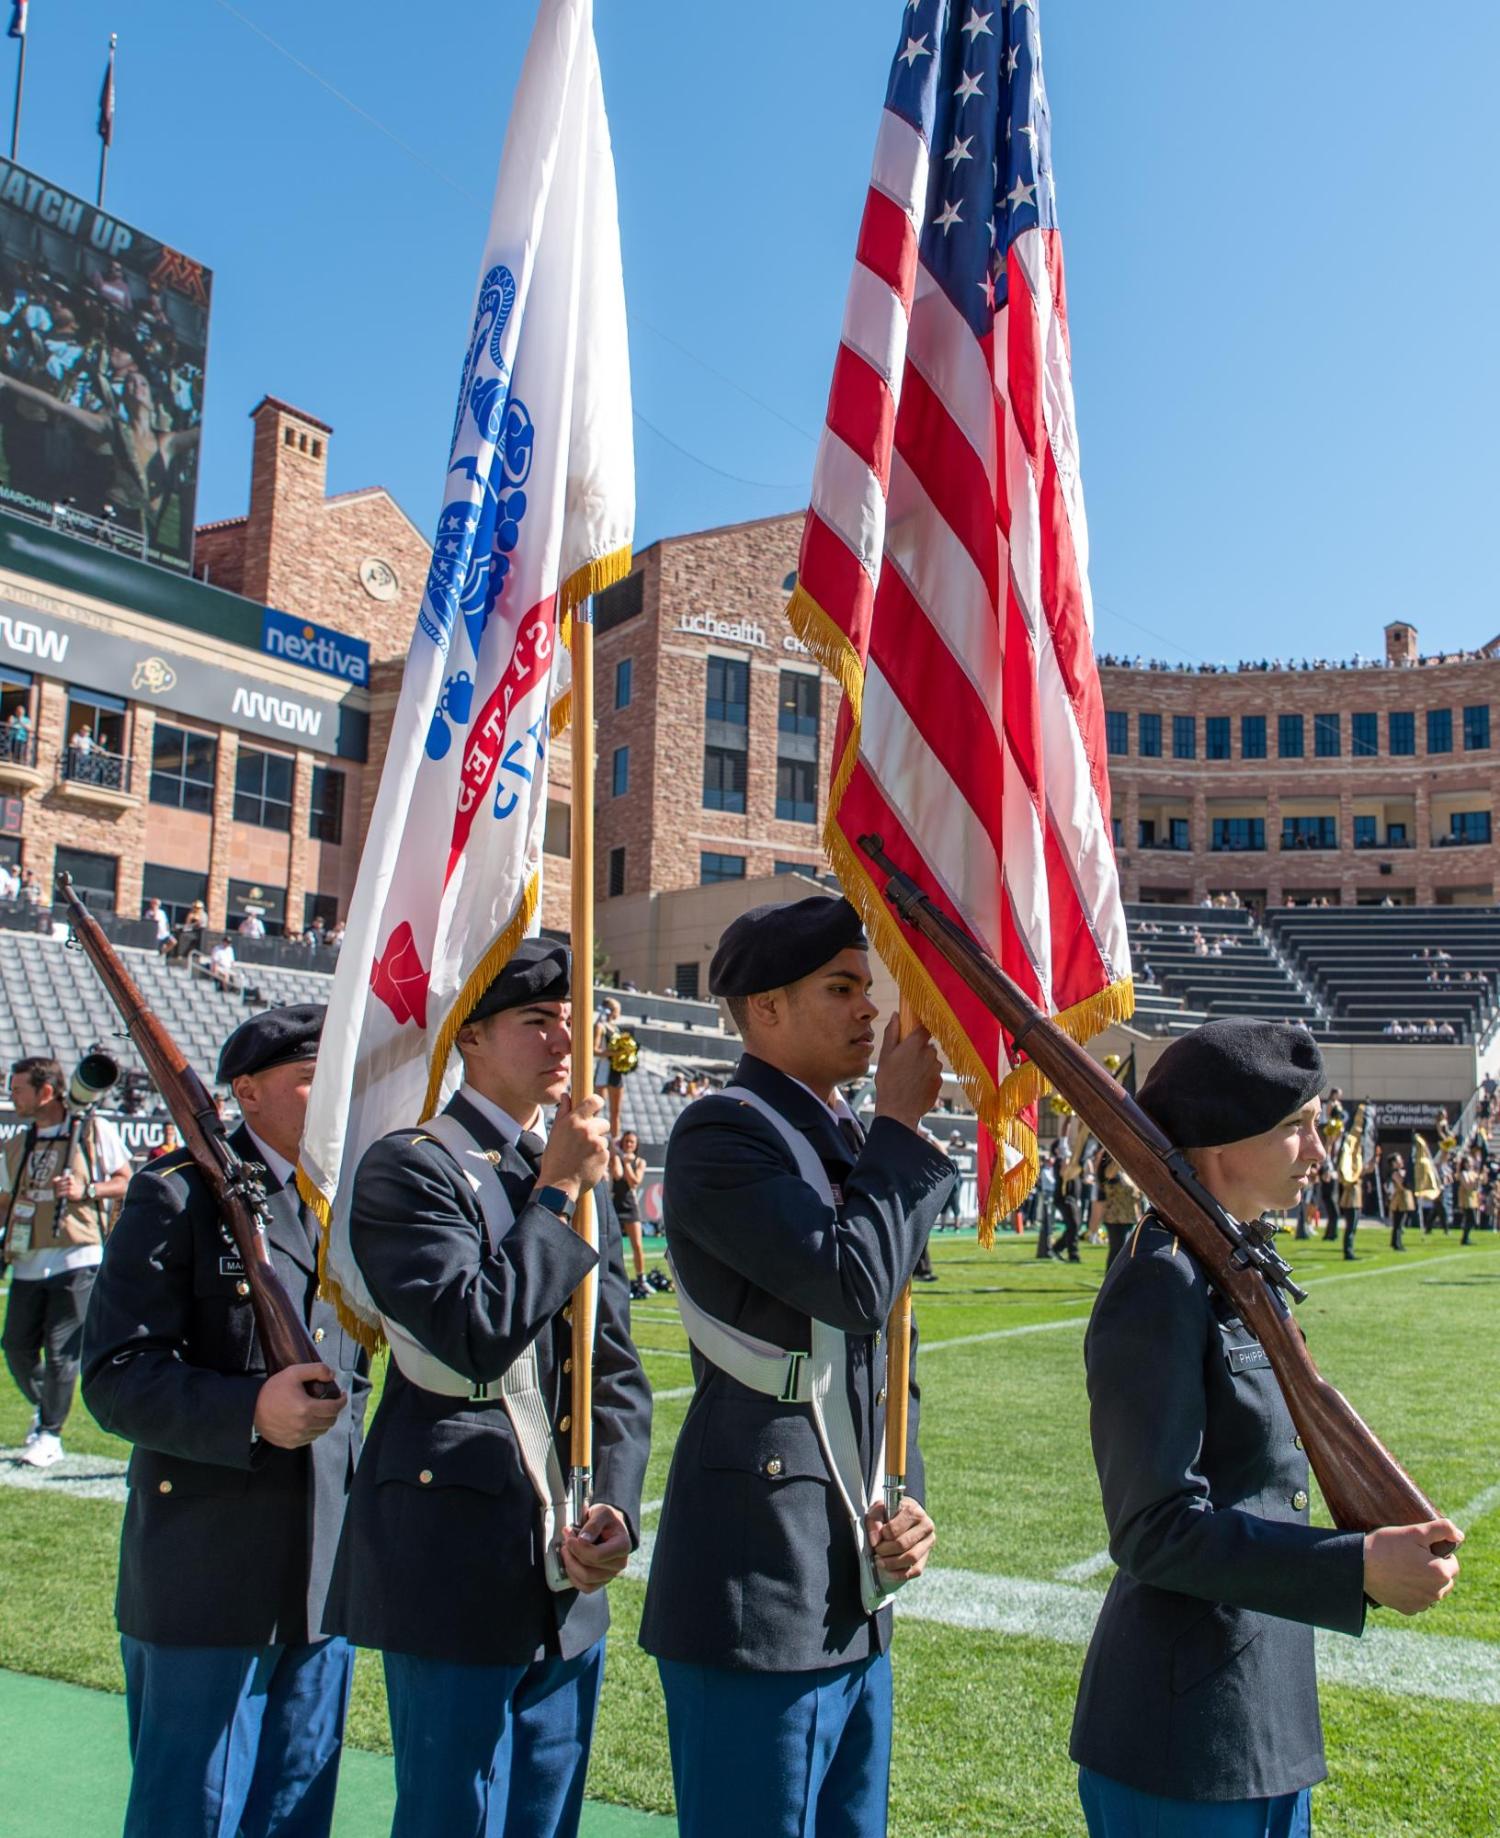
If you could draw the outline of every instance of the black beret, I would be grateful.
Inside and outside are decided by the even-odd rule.
[[[709,993],[718,996],[745,996],[782,987],[816,971],[846,948],[868,949],[868,943],[857,911],[846,898],[816,895],[792,903],[765,905],[747,911],[732,922],[723,933],[709,969]]]
[[[242,1023],[225,1041],[219,1060],[217,1077],[219,1083],[228,1085],[238,1076],[260,1072],[277,1065],[316,1056],[326,1013],[326,1004],[310,1004],[271,1008]]]
[[[568,999],[570,991],[570,955],[567,946],[539,937],[522,939],[505,965],[478,1000],[468,1018],[476,1020],[532,1003],[560,1002]]]
[[[1136,1099],[1177,1148],[1220,1146],[1259,1135],[1297,1111],[1325,1085],[1325,1068],[1317,1042],[1304,1026],[1247,1019],[1215,1019],[1172,1041],[1148,1072]]]

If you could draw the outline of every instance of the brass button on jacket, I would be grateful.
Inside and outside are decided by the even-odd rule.
[[[429,1469],[423,1469],[419,1474],[418,1479],[420,1483],[425,1486],[430,1484],[433,1479],[433,1472]]]
[[[1302,1511],[1307,1508],[1309,1501],[1309,1496],[1306,1490],[1298,1489],[1292,1496],[1291,1504],[1296,1511]]]
[[[247,1280],[241,1279],[236,1284],[236,1294],[242,1298],[250,1296],[250,1286]]]
[[[319,1327],[313,1332],[313,1339],[315,1343],[321,1343],[325,1337],[325,1328]]]
[[[559,1420],[557,1428],[561,1432],[565,1432],[569,1430],[571,1426],[571,1416],[565,1413]]]
[[[782,1473],[783,1465],[781,1458],[773,1455],[765,1461],[765,1472],[767,1476],[774,1477],[778,1476]]]
[[[164,1495],[170,1494],[173,1489],[173,1483],[169,1480],[164,1479],[159,1484],[159,1492]]]

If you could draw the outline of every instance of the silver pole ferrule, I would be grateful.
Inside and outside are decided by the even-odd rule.
[[[587,1515],[592,1499],[592,1469],[575,1467],[569,1471],[569,1518],[571,1527],[576,1528],[582,1525]]]
[[[887,1473],[884,1483],[884,1502],[888,1519],[893,1518],[899,1510],[904,1500],[906,1492],[905,1477]]]

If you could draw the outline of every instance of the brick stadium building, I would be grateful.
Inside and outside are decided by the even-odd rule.
[[[50,888],[57,871],[68,870],[96,907],[132,917],[153,894],[179,919],[194,899],[206,901],[211,929],[233,926],[253,905],[272,934],[340,916],[347,908],[429,555],[426,540],[383,488],[326,495],[330,427],[269,396],[255,408],[249,512],[198,530],[192,580],[0,512],[0,854]],[[551,836],[566,838],[567,748],[554,758]],[[552,863],[547,919],[566,923],[567,864]]]

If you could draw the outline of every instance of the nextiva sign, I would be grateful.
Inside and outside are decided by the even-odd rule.
[[[355,685],[365,686],[369,678],[369,643],[294,617],[272,608],[266,608],[263,617],[262,648],[264,652],[302,666],[323,672]]]

